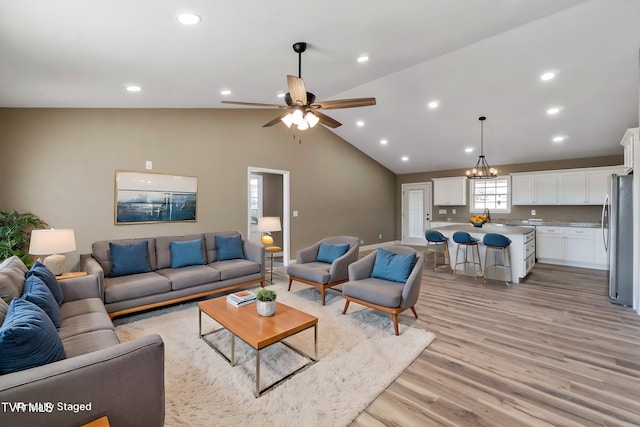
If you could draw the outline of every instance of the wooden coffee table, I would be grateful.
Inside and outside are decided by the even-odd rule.
[[[199,314],[199,336],[212,348],[227,360],[231,365],[235,367],[235,336],[256,350],[256,383],[254,395],[259,397],[282,383],[297,373],[314,364],[317,360],[318,318],[286,305],[278,302],[276,312],[273,316],[263,317],[258,314],[254,303],[239,307],[235,307],[226,302],[226,296],[198,302]],[[260,352],[269,346],[280,342],[309,360],[309,362],[265,389],[260,390]],[[305,330],[314,327],[314,357],[312,357],[282,340]],[[204,337],[225,329],[231,333],[231,355],[230,359]],[[203,334],[202,327],[202,317],[203,313],[221,325],[223,327]]]

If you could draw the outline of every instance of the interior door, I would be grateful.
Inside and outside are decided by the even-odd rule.
[[[432,188],[431,183],[402,184],[402,243],[410,245],[426,245],[425,230],[429,228],[432,214],[431,210],[432,192]]]

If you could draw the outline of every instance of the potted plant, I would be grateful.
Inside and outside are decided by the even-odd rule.
[[[271,316],[275,314],[276,308],[276,298],[277,294],[274,290],[262,288],[258,292],[256,296],[257,303],[256,304],[258,314],[262,316]]]
[[[30,234],[33,229],[44,228],[48,225],[37,216],[31,213],[20,213],[16,211],[10,212],[4,211],[0,211],[0,261],[15,255],[17,256],[28,266],[32,265],[32,260],[28,254],[28,250],[30,238]]]

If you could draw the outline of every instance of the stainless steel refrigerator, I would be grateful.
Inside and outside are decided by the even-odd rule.
[[[605,200],[602,213],[602,225],[604,244],[609,256],[609,295],[611,303],[627,306],[633,306],[633,214],[632,197],[633,175],[612,175],[609,179],[609,192]]]

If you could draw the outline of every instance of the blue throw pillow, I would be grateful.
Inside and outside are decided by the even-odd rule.
[[[413,268],[416,257],[416,253],[402,254],[398,254],[379,248],[377,252],[373,270],[371,277],[397,282],[405,283],[407,280]]]
[[[176,268],[193,265],[200,265],[204,264],[204,258],[202,250],[202,242],[200,238],[195,240],[187,241],[170,241],[171,259],[171,268]]]
[[[332,263],[338,258],[345,254],[349,250],[350,244],[332,244],[325,242],[321,242],[316,259],[319,262]]]
[[[59,283],[55,276],[45,265],[38,261],[36,261],[32,266],[28,272],[26,273],[26,277],[29,277],[33,275],[41,279],[49,289],[54,297],[59,306],[63,303],[63,294]]]
[[[66,359],[66,355],[60,338],[55,327],[45,312],[35,305],[20,298],[14,298],[10,303],[5,320],[0,329],[0,375],[14,372]]]
[[[243,243],[240,233],[232,236],[215,235],[215,243],[217,250],[217,261],[236,259],[246,259],[243,250]]]
[[[114,277],[132,274],[150,272],[151,270],[148,257],[148,240],[131,243],[109,243],[112,265],[110,277]]]
[[[49,317],[56,328],[59,328],[61,323],[62,317],[61,310],[49,289],[42,280],[35,276],[31,276],[26,279],[23,292],[22,299],[30,302],[41,308]]]

